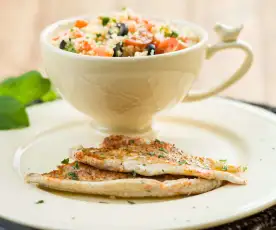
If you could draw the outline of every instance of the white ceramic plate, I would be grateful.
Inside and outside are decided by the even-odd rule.
[[[0,171],[1,178],[0,201],[0,216],[13,221],[43,229],[177,229],[207,227],[221,224],[241,218],[257,212],[274,204],[276,200],[276,181],[274,177],[276,173],[276,116],[265,111],[245,104],[218,98],[214,98],[203,102],[179,105],[172,110],[161,115],[156,120],[156,126],[160,131],[158,138],[172,142],[187,152],[197,155],[204,155],[219,159],[228,159],[229,163],[248,165],[248,170],[243,176],[248,179],[248,186],[228,185],[207,193],[195,196],[170,199],[128,199],[136,204],[130,204],[127,200],[119,199],[113,200],[103,197],[75,195],[63,193],[53,193],[24,183],[23,174],[30,172],[44,172],[52,170],[63,159],[67,157],[69,148],[81,144],[85,146],[99,144],[103,136],[92,129],[88,118],[76,111],[65,102],[61,101],[35,106],[29,109],[31,124],[30,128],[14,131],[0,131],[1,162]],[[39,200],[44,200],[44,204],[34,204]]]

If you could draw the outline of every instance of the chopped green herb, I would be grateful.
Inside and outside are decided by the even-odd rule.
[[[40,204],[44,203],[44,200],[38,200],[38,201],[34,203],[36,204]]]
[[[79,163],[76,161],[73,167],[75,169],[79,169]]]
[[[159,148],[160,151],[167,152],[167,150],[163,148]]]
[[[133,140],[129,140],[129,144],[134,144],[136,142]]]
[[[227,160],[221,159],[221,160],[218,161],[222,162],[227,162]]]
[[[165,158],[165,155],[164,154],[160,154],[159,153],[158,158]]]
[[[146,164],[143,164],[143,166],[146,166]]]
[[[69,172],[68,175],[70,178],[70,179],[74,180],[78,180],[78,177],[76,173],[74,172]]]
[[[156,144],[157,143],[161,143],[162,142],[158,139],[155,139]]]
[[[62,160],[61,163],[64,164],[68,164],[69,162],[69,158],[66,158]]]
[[[164,31],[164,36],[167,37],[171,37],[171,33],[165,32]]]
[[[69,30],[72,32],[75,30],[72,28]]]
[[[165,172],[163,168],[162,171],[163,172]]]
[[[115,23],[118,21],[114,18],[112,18],[111,21]]]
[[[176,31],[172,31],[170,37],[174,37],[175,38],[179,36],[179,35]]]
[[[76,53],[75,47],[74,46],[72,42],[68,42],[67,44],[66,42],[66,45],[64,49],[65,50],[71,52]]]
[[[102,158],[105,158],[105,155],[104,154],[100,154],[101,159]]]
[[[187,161],[185,160],[181,161],[179,161],[178,164],[180,165],[187,164]]]
[[[108,17],[103,17],[101,18],[102,22],[102,25],[105,26],[107,25],[110,20],[110,18]]]
[[[96,36],[98,38],[102,36],[100,33],[97,33]]]
[[[136,177],[136,172],[134,170],[132,173],[133,177]]]
[[[126,7],[122,7],[122,11],[125,11],[127,8]]]
[[[153,152],[148,152],[148,153],[150,156],[154,156],[156,154]]]
[[[249,167],[245,166],[243,168],[243,172],[245,172],[248,168]]]
[[[134,205],[132,204],[137,204],[135,202],[127,200],[128,203]]]
[[[227,171],[228,169],[227,165],[223,165],[222,168],[223,171]]]

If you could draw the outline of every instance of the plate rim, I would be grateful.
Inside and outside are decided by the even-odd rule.
[[[190,229],[191,229],[215,227],[225,224],[231,223],[235,221],[240,220],[258,213],[275,205],[276,203],[276,196],[270,199],[262,205],[257,206],[259,207],[249,209],[245,211],[241,214],[240,213],[234,214],[228,217],[224,217],[211,222],[205,223],[194,224]],[[252,114],[252,113],[260,117],[265,120],[268,120],[276,125],[276,115],[272,112],[261,107],[254,105],[250,104],[250,102],[235,100],[237,99],[232,99],[220,97],[214,97],[204,100],[207,101],[220,101],[223,103],[234,106],[239,109],[247,111]],[[18,224],[24,227],[28,227],[41,229],[41,228],[49,230],[60,230],[60,228],[43,226],[40,226],[36,224],[28,223],[24,221],[14,219],[9,216],[4,215],[0,212],[0,218],[1,218],[10,222],[13,224]],[[48,104],[59,103],[68,103],[63,99],[54,101],[43,104],[39,104],[35,106],[28,108],[28,110],[34,110],[38,107],[44,106]],[[180,230],[186,227],[175,227],[171,229]],[[180,107],[189,103],[179,103]],[[273,195],[276,192],[276,186],[273,190]],[[195,102],[192,104],[198,103],[202,103],[200,102]],[[118,229],[113,227],[109,229]],[[11,130],[16,132],[17,130]],[[125,227],[119,227],[122,229]]]

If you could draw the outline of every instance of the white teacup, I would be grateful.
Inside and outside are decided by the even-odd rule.
[[[215,30],[220,37],[221,41],[215,45],[207,46],[208,33],[200,27],[191,23],[184,21],[173,21],[180,26],[188,26],[200,36],[200,43],[180,51],[153,56],[135,57],[118,57],[114,58],[86,56],[68,52],[55,47],[51,43],[51,39],[56,33],[62,29],[68,28],[74,23],[75,19],[70,19],[57,22],[47,27],[41,34],[42,54],[45,70],[48,76],[59,90],[63,97],[78,110],[90,116],[98,126],[111,132],[126,133],[138,133],[145,132],[151,129],[152,120],[155,114],[164,109],[173,106],[182,101],[194,101],[201,100],[214,95],[222,91],[237,81],[247,72],[251,65],[253,59],[253,55],[250,47],[244,42],[237,39],[242,27],[234,28],[219,24],[215,25]],[[244,51],[246,55],[243,63],[233,75],[225,82],[213,89],[204,93],[196,94],[189,93],[193,82],[197,77],[200,71],[205,58],[209,59],[217,52],[226,49],[231,49],[233,48],[240,49]]]

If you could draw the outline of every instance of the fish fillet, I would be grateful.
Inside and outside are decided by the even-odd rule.
[[[119,172],[135,172],[138,174],[145,176],[150,176],[167,174],[193,176],[206,179],[226,181],[237,184],[246,184],[246,180],[236,174],[242,171],[241,167],[239,166],[228,165],[225,160],[218,161],[208,158],[189,155],[178,149],[174,145],[158,140],[147,141],[141,138],[134,138],[118,135],[105,138],[100,148],[80,148],[72,152],[71,157],[78,161],[95,167],[101,169]]]
[[[222,185],[222,182],[217,180],[208,180],[196,178],[189,178],[181,176],[167,175],[150,177],[145,177],[131,173],[124,173],[101,170],[88,165],[83,164],[79,162],[75,162],[59,166],[58,169],[45,174],[30,173],[25,176],[25,181],[28,183],[36,184],[43,187],[50,188],[55,190],[66,191],[75,193],[92,194],[112,196],[123,197],[167,197],[179,195],[193,195],[207,192],[216,188]]]

